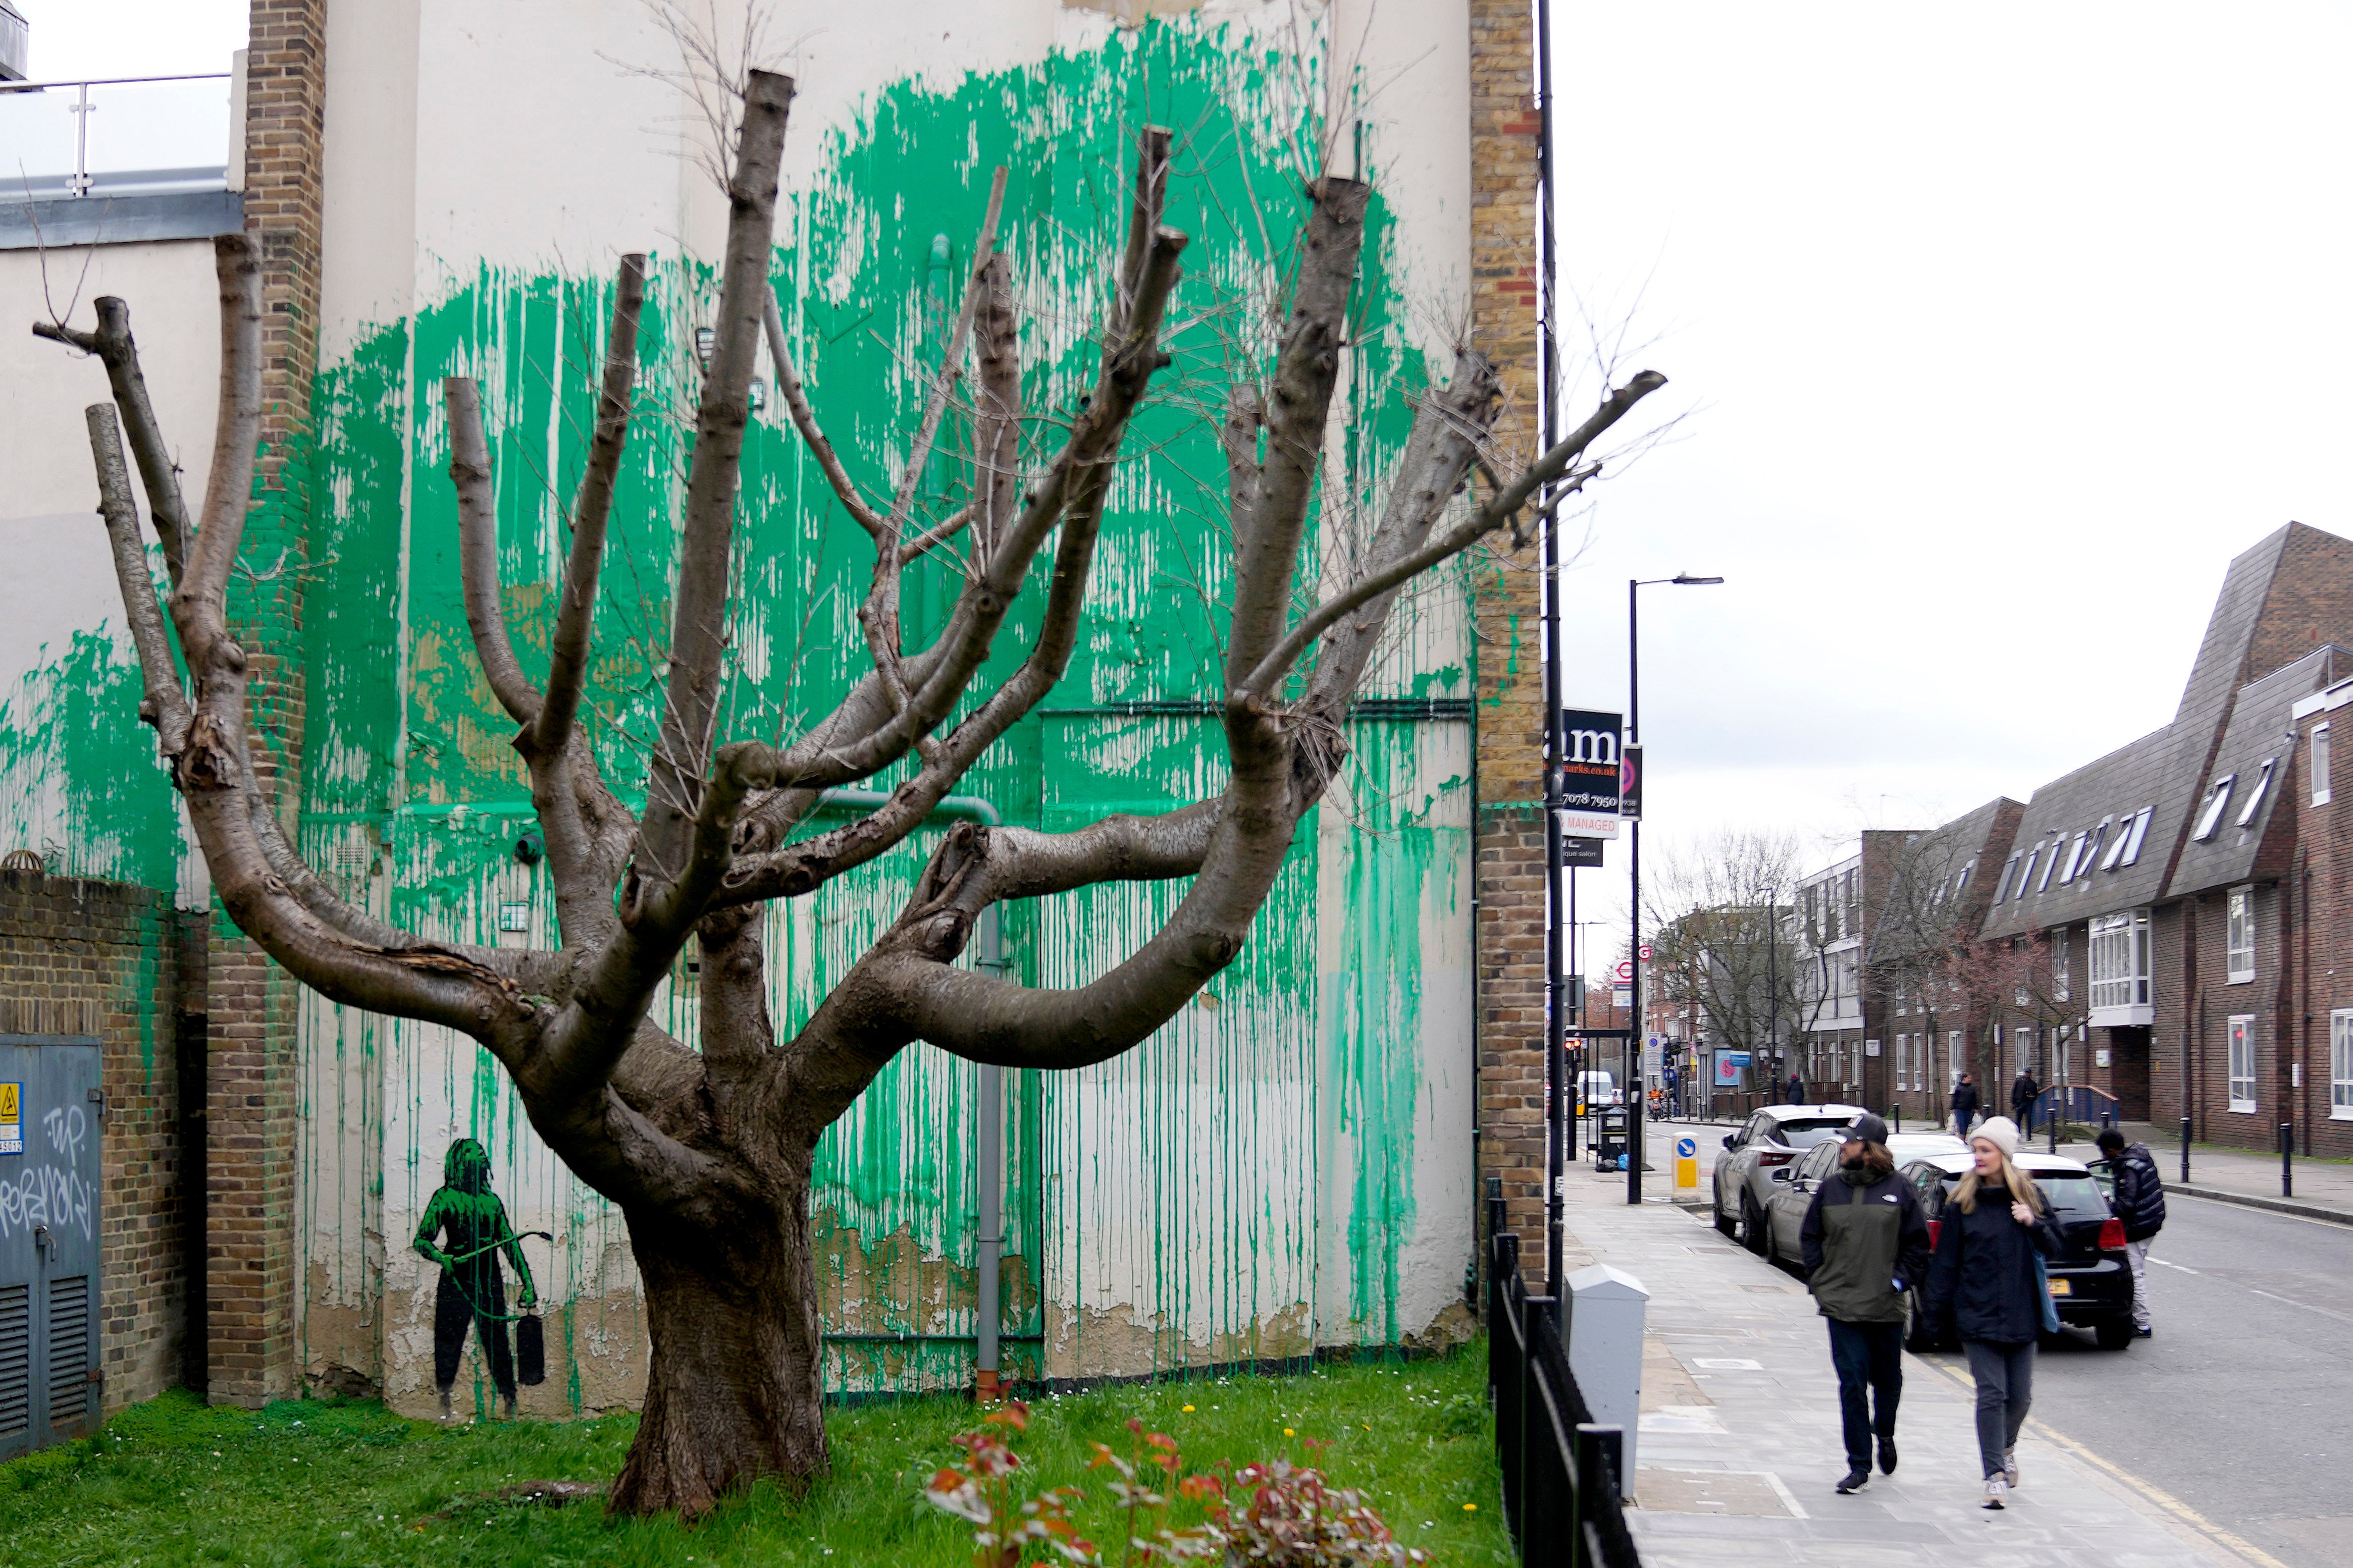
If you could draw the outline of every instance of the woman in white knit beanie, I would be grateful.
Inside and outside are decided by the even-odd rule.
[[[1928,1279],[1927,1305],[1931,1324],[1959,1336],[1977,1386],[1977,1424],[1988,1509],[2001,1509],[2020,1477],[2013,1448],[2031,1405],[2034,1355],[2047,1302],[2047,1289],[2035,1257],[2059,1254],[2063,1245],[2042,1196],[2029,1175],[2013,1163],[2021,1134],[2012,1119],[1994,1116],[1973,1131],[1969,1141],[1974,1163],[1945,1205]]]

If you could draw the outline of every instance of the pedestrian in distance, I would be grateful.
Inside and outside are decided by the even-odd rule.
[[[1839,1169],[1816,1190],[1801,1225],[1800,1239],[1810,1288],[1828,1325],[1831,1354],[1839,1383],[1848,1472],[1835,1489],[1842,1496],[1861,1490],[1871,1479],[1875,1436],[1879,1468],[1891,1475],[1896,1468],[1895,1427],[1901,1391],[1906,1289],[1924,1279],[1930,1261],[1930,1233],[1924,1210],[1911,1184],[1897,1176],[1883,1119],[1865,1112],[1843,1132]]]
[[[1799,1073],[1793,1070],[1788,1079],[1787,1086],[1788,1103],[1794,1105],[1805,1103],[1803,1080]]]
[[[1957,1136],[1966,1140],[1978,1108],[1978,1093],[1971,1075],[1964,1072],[1950,1093],[1949,1106]]]
[[[2042,1091],[2030,1068],[2022,1068],[2010,1089],[2010,1118],[2022,1131],[2021,1137],[2032,1131],[2032,1106]]]
[[[1983,1508],[2000,1510],[2021,1480],[2014,1447],[2031,1406],[2035,1352],[2051,1306],[2042,1260],[2063,1249],[2042,1195],[2029,1175],[2013,1163],[2021,1135],[2014,1121],[1996,1116],[1980,1125],[1969,1142],[1974,1163],[1945,1205],[1927,1277],[1926,1309],[1931,1325],[1960,1339],[1976,1386],[1976,1425],[1985,1484]]]
[[[2115,1177],[2111,1210],[2124,1223],[2126,1244],[2126,1252],[2133,1280],[2133,1321],[2137,1337],[2149,1338],[2154,1333],[2146,1289],[2146,1268],[2150,1245],[2164,1225],[2166,1215],[2163,1181],[2152,1154],[2144,1143],[2127,1143],[2120,1132],[2112,1127],[2100,1132],[2096,1142]]]

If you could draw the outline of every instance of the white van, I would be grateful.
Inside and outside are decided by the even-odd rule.
[[[1588,1071],[1578,1075],[1577,1098],[1581,1114],[1589,1113],[1594,1108],[1620,1105],[1622,1098],[1615,1084],[1613,1075],[1606,1071]]]

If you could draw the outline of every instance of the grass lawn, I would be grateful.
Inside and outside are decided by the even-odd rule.
[[[832,1474],[797,1499],[765,1483],[690,1528],[666,1521],[608,1521],[594,1500],[560,1509],[485,1499],[518,1480],[606,1481],[617,1471],[637,1425],[630,1415],[444,1428],[399,1417],[373,1404],[290,1400],[258,1413],[210,1408],[177,1391],[120,1415],[97,1436],[0,1464],[0,1562],[16,1568],[89,1564],[374,1565],[676,1565],[881,1563],[968,1568],[970,1528],[922,1501],[922,1482],[954,1453],[948,1439],[976,1424],[969,1403],[944,1397],[831,1410]],[[1019,1449],[1039,1485],[1079,1484],[1088,1495],[1078,1519],[1096,1541],[1118,1542],[1101,1473],[1085,1470],[1097,1439],[1126,1451],[1130,1416],[1179,1439],[1187,1467],[1304,1455],[1306,1438],[1329,1439],[1315,1461],[1337,1485],[1360,1488],[1401,1540],[1447,1564],[1507,1564],[1481,1343],[1447,1360],[1330,1367],[1313,1373],[1143,1385],[1037,1401]]]

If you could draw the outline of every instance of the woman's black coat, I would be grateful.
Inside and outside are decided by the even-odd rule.
[[[2014,1345],[2035,1341],[2041,1332],[2045,1292],[2033,1264],[2034,1255],[2058,1256],[2064,1245],[2046,1209],[2039,1210],[2032,1226],[2020,1225],[2010,1214],[2011,1199],[2005,1186],[1980,1187],[1974,1212],[1966,1214],[1948,1197],[1943,1207],[1928,1274],[1926,1305],[1931,1323],[1959,1337]]]

